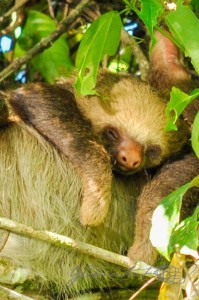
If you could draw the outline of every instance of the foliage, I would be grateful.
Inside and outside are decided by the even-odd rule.
[[[76,60],[76,67],[79,71],[79,75],[75,84],[75,86],[78,92],[83,95],[91,95],[97,93],[93,90],[96,82],[98,68],[101,61],[105,55],[114,55],[116,52],[120,41],[120,37],[122,25],[121,20],[117,12],[113,11],[105,14],[100,17],[95,21],[92,24],[83,37],[77,53]]]
[[[67,76],[71,70],[72,64],[69,54],[69,49],[65,38],[61,37],[48,49],[43,52],[32,59],[31,63],[32,67],[31,72],[31,77],[34,77],[34,72],[39,71],[40,73],[47,82],[51,83],[61,76]],[[56,29],[56,22],[46,15],[40,12],[33,10],[28,11],[26,21],[21,35],[18,41],[19,47],[26,51],[31,48],[43,38],[47,36]],[[21,54],[19,52],[15,52],[15,57]]]
[[[199,89],[194,90],[190,95],[187,94],[181,91],[180,89],[173,87],[170,96],[170,101],[167,106],[166,111],[167,120],[168,120],[166,128],[167,131],[173,130],[177,130],[177,126],[175,125],[177,120],[187,106],[194,100],[199,96]]]
[[[199,34],[199,20],[189,7],[185,6],[180,2],[182,1],[178,1],[177,9],[176,10],[171,12],[167,15],[165,19],[166,23],[168,26],[170,31],[178,44],[183,50],[186,56],[189,56],[196,71],[199,73],[199,65],[198,56],[199,42],[196,38]],[[183,21],[186,20],[186,22]]]
[[[189,254],[193,256],[193,252],[197,253],[198,241],[198,235],[197,231],[198,223],[198,218],[199,206],[195,211],[192,217],[188,218],[184,221],[179,224],[180,216],[180,210],[182,203],[183,197],[187,191],[191,188],[199,186],[199,175],[190,182],[184,185],[163,199],[160,205],[156,209],[153,216],[151,232],[150,236],[153,246],[157,248],[160,253],[166,258],[170,261],[170,255],[176,251],[176,243],[178,246],[178,251],[183,254]],[[186,245],[186,253],[182,253],[185,246]],[[195,253],[196,258],[199,257]],[[164,239],[161,237],[164,236]]]

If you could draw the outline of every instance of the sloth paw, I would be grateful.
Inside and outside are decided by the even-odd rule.
[[[104,220],[107,215],[109,207],[109,201],[107,201],[107,199],[102,198],[98,199],[94,198],[96,199],[83,199],[83,201],[82,205],[80,209],[80,220],[83,225],[86,226],[86,225],[91,226],[97,226],[101,224]]]
[[[128,251],[128,257],[134,261],[142,261],[150,265],[154,265],[157,259],[157,250],[151,245],[150,241],[143,241],[145,242],[134,243],[132,246]]]

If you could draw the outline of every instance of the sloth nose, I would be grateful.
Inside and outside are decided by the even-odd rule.
[[[140,152],[134,151],[128,151],[122,150],[118,152],[117,157],[117,161],[119,164],[127,169],[132,170],[136,169],[141,165],[142,161],[142,156]]]
[[[143,149],[142,145],[133,139],[128,138],[129,139],[125,138],[122,143],[120,143],[116,157],[117,162],[118,164],[121,168],[125,168],[127,170],[135,170],[141,166],[143,159]]]

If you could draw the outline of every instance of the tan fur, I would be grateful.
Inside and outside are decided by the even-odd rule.
[[[77,98],[77,101],[87,117],[92,120],[95,125],[97,133],[99,132],[107,125],[115,126],[134,138],[138,142],[146,148],[148,146],[154,144],[161,145],[162,155],[162,160],[172,153],[178,152],[187,139],[187,132],[183,123],[180,123],[181,134],[178,132],[170,132],[166,133],[164,129],[166,125],[166,117],[165,113],[166,103],[165,99],[158,97],[156,93],[153,92],[150,86],[145,83],[140,81],[129,75],[124,76],[113,74],[114,75],[102,73],[97,85],[97,91],[101,97],[89,97]],[[104,106],[108,108],[105,111]]]

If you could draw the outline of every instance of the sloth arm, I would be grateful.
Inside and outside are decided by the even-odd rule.
[[[112,174],[109,156],[103,146],[94,134],[91,122],[83,116],[76,102],[73,94],[62,85],[30,84],[12,92],[10,99],[10,104],[15,112],[20,118],[38,131],[43,137],[49,141],[66,156],[78,171],[83,184],[83,198],[81,210],[81,222],[85,225],[99,225],[104,219],[108,211],[111,194],[111,188]]]
[[[180,160],[168,163],[162,167],[162,168],[159,172],[152,180],[147,183],[138,199],[137,208],[137,212],[135,222],[136,226],[135,231],[134,243],[128,252],[128,256],[134,260],[139,261],[144,261],[150,264],[154,264],[157,258],[157,251],[152,245],[149,238],[151,226],[151,221],[153,213],[155,209],[164,197],[181,186],[192,180],[199,172],[199,160],[192,154],[188,154]],[[185,208],[186,211],[182,211],[182,215],[187,212],[188,208],[192,209],[196,205],[198,204],[198,191],[195,190],[197,193],[194,198],[194,188],[184,195],[182,208]]]

